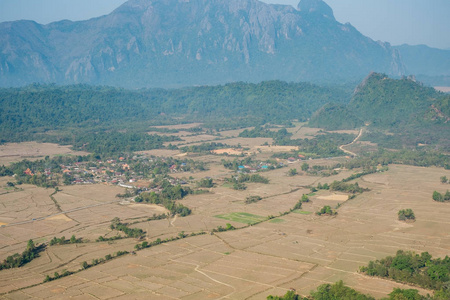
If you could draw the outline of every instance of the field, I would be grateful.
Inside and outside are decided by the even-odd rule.
[[[434,190],[444,192],[448,187],[440,182],[440,176],[450,177],[450,171],[445,169],[390,165],[388,171],[364,176],[354,181],[371,190],[348,200],[348,194],[322,190],[310,195],[310,202],[304,203],[302,209],[287,213],[303,195],[311,193],[308,186],[332,182],[348,177],[353,171],[345,170],[334,176],[324,177],[302,174],[294,176],[287,176],[289,168],[299,168],[303,162],[297,161],[287,167],[260,173],[269,179],[269,184],[247,183],[247,190],[238,191],[224,185],[224,179],[234,174],[219,163],[224,156],[187,153],[186,157],[207,162],[210,170],[194,173],[173,173],[173,177],[199,179],[210,176],[216,184],[208,193],[188,196],[180,202],[194,211],[190,216],[151,221],[145,219],[153,215],[167,212],[164,208],[155,205],[139,204],[116,197],[125,188],[106,184],[64,186],[51,197],[55,190],[23,185],[16,189],[7,187],[7,181],[13,181],[12,177],[0,177],[0,229],[0,260],[24,249],[29,238],[40,244],[60,236],[82,238],[83,243],[52,246],[47,246],[38,258],[20,268],[0,271],[0,297],[7,299],[45,298],[50,299],[168,299],[265,299],[269,294],[280,295],[293,287],[304,296],[321,284],[342,280],[351,287],[379,298],[384,297],[395,287],[412,288],[395,282],[358,274],[359,267],[372,260],[395,254],[400,249],[420,252],[427,251],[435,257],[443,257],[450,252],[450,203],[437,203],[430,198]],[[149,241],[204,231],[205,234],[172,241],[128,254],[57,280],[43,283],[45,276],[66,270],[77,271],[83,261],[90,262],[118,251],[133,251],[136,244],[142,242],[131,238],[102,242],[94,242],[99,236],[112,237],[120,233],[109,228],[110,222],[115,216],[126,222],[138,222],[132,226],[146,230],[145,240]],[[239,132],[227,132],[222,142],[232,145],[240,143],[242,147],[260,148],[255,158],[266,158],[273,147],[263,148],[259,140],[234,138]],[[397,211],[409,207],[416,213],[416,223],[405,223],[397,220]],[[319,216],[314,213],[325,205],[337,208],[338,216]],[[333,160],[321,159],[307,161],[311,165],[328,165],[346,158],[338,158]],[[152,155],[181,155],[175,150],[153,150]],[[219,226],[226,227],[227,222],[238,229],[224,232],[211,232]],[[264,199],[255,203],[245,204],[246,197],[258,195]],[[298,136],[314,132],[298,126]],[[186,143],[202,141],[192,136]],[[430,291],[419,289],[423,295]],[[41,151],[40,156],[51,155]]]
[[[70,146],[62,146],[55,144],[47,143],[27,142],[22,143],[11,143],[0,145],[0,165],[6,164],[24,159],[32,160],[37,159],[41,159],[48,155],[48,156],[63,155],[87,155],[87,152],[77,151],[70,150]]]
[[[266,219],[265,217],[252,214],[248,213],[235,212],[233,213],[226,214],[220,215],[216,215],[215,217],[236,222],[248,224],[253,224],[262,221]]]
[[[449,93],[450,91],[450,87],[446,86],[438,86],[433,88],[437,89],[436,90],[446,93]]]

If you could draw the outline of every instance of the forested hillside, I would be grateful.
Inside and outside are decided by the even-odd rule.
[[[340,105],[328,103],[317,111],[312,117],[309,122],[309,126],[323,128],[328,130],[341,129],[351,129],[358,128],[364,125],[364,124],[358,116],[347,109],[344,105]]]
[[[450,147],[450,107],[449,102],[450,96],[439,92],[432,88],[424,86],[413,78],[391,79],[386,74],[371,73],[356,89],[350,102],[346,107],[331,105],[327,105],[321,108],[312,118],[309,125],[316,126],[330,130],[356,128],[362,127],[363,123],[368,124],[369,134],[362,138],[384,144],[389,147],[398,148],[405,146],[416,146],[420,144],[438,144],[445,147]]]
[[[198,121],[207,123],[206,126],[217,128],[227,128],[249,126],[267,123],[287,124],[294,119],[305,121],[320,107],[328,102],[333,102],[345,104],[350,95],[349,90],[338,88],[322,87],[306,83],[289,83],[278,81],[271,81],[258,84],[236,83],[226,85],[197,87],[178,89],[155,89],[134,91],[107,87],[94,87],[85,85],[65,86],[32,85],[22,88],[0,89],[0,138],[3,142],[35,139],[37,135],[52,131],[51,137],[55,137],[55,130],[62,132],[69,130],[83,136],[87,131],[126,130],[136,132],[143,132],[151,125]]]

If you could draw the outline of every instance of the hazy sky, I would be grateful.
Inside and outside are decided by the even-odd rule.
[[[406,43],[413,45],[422,44],[444,49],[450,49],[450,0],[325,0],[333,9],[337,20],[342,23],[349,22],[361,32],[375,40],[387,41],[395,45]],[[126,0],[0,0],[0,22],[23,19],[34,20],[39,23],[45,24],[62,19],[79,20],[87,19],[109,13]],[[296,7],[300,0],[262,0],[267,3],[290,4]]]

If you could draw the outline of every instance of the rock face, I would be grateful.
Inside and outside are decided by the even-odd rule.
[[[316,13],[328,18],[335,20],[334,15],[332,10],[324,1],[320,0],[302,0],[298,5],[298,10],[307,13]]]
[[[21,21],[0,23],[0,86],[17,86],[35,82],[78,83],[103,84],[130,87],[170,87],[192,85],[215,84],[236,81],[258,82],[264,80],[277,79],[289,81],[305,81],[322,82],[355,80],[363,77],[372,70],[393,75],[403,75],[404,67],[397,52],[387,43],[375,42],[361,34],[349,24],[342,25],[335,20],[331,8],[321,0],[302,0],[296,9],[290,6],[265,4],[256,0],[130,0],[108,15],[80,22],[62,21],[44,25],[29,21]]]

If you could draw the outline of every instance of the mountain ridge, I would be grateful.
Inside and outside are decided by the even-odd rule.
[[[403,74],[405,68],[397,51],[387,43],[376,42],[364,36],[349,24],[342,24],[336,21],[329,6],[321,0],[302,0],[297,9],[286,5],[272,5],[253,0],[130,0],[119,7],[110,14],[84,21],[61,21],[43,25],[30,21],[21,21],[0,23],[0,86],[19,86],[34,82],[66,84],[78,83],[101,84],[129,87],[174,87],[192,85],[218,84],[235,81],[257,82],[267,80],[327,82],[358,80],[371,71],[378,71],[398,76]]]

